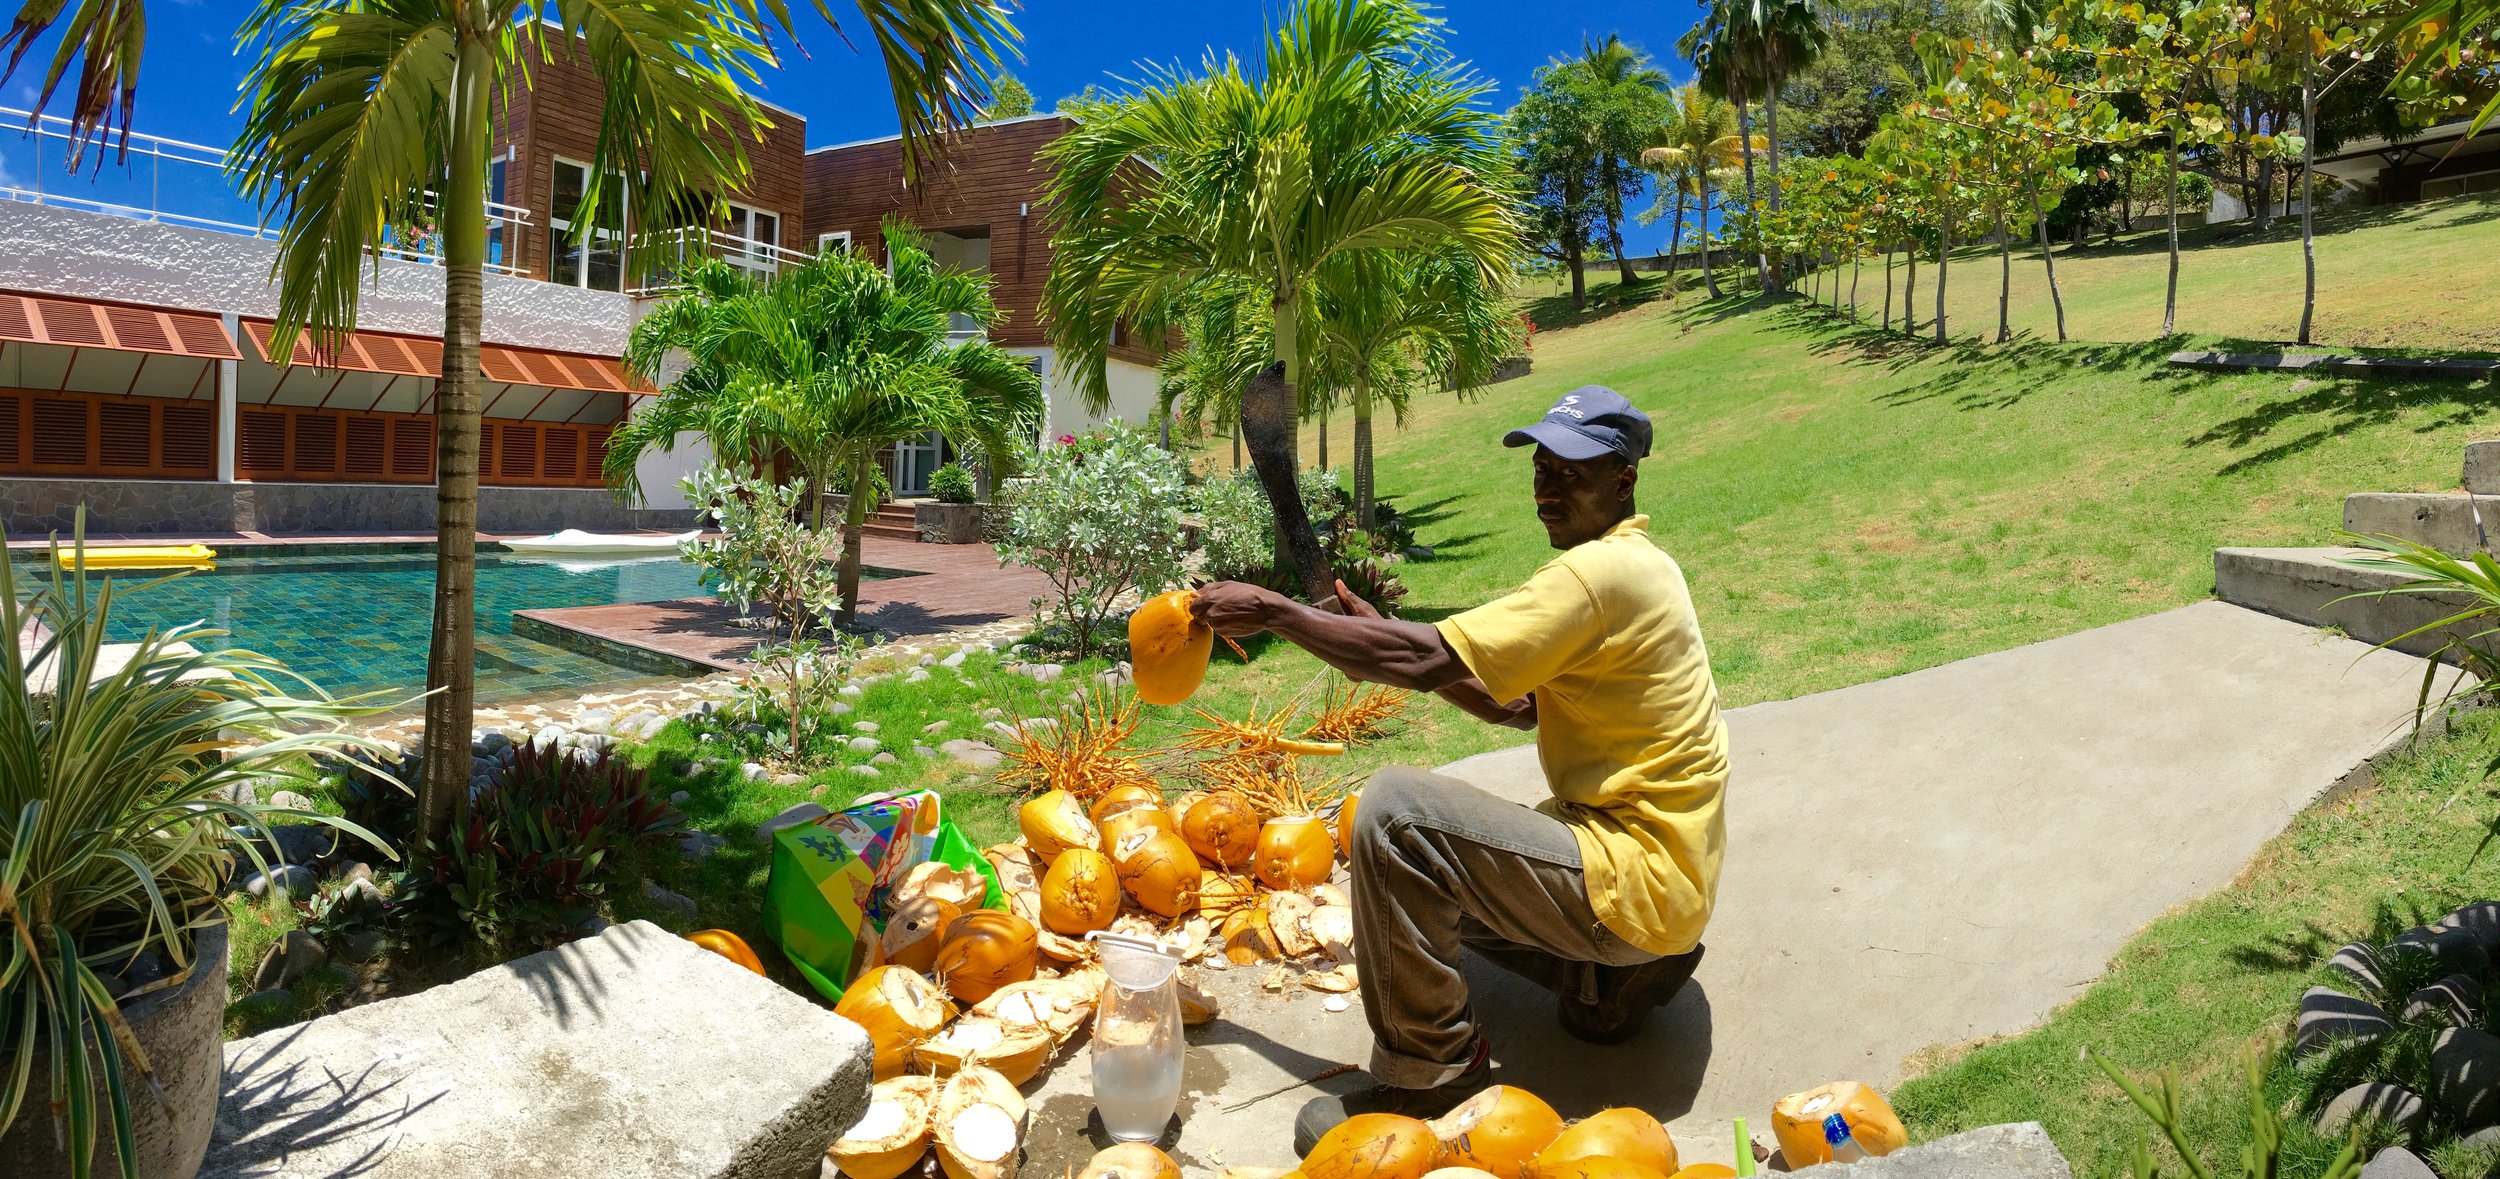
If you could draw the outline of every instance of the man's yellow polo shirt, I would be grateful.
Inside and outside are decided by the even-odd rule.
[[[1698,944],[1713,907],[1725,839],[1721,800],[1728,774],[1727,741],[1703,639],[1681,569],[1647,537],[1647,516],[1633,516],[1598,539],[1575,546],[1541,567],[1519,591],[1436,624],[1451,648],[1498,701],[1535,695],[1539,757],[1553,797],[1537,808],[1571,825],[1582,852],[1591,907],[1610,931],[1636,947],[1661,955],[1684,953]]]

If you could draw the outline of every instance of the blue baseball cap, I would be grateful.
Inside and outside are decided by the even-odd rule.
[[[1509,447],[1541,445],[1567,461],[1584,461],[1611,453],[1631,464],[1650,454],[1653,427],[1649,419],[1620,394],[1603,386],[1589,385],[1565,394],[1533,425],[1508,432],[1503,443]]]

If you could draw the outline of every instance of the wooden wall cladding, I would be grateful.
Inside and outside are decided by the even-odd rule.
[[[175,479],[207,479],[215,477],[216,411],[215,402],[0,388],[0,474]]]

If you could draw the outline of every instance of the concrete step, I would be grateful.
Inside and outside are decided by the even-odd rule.
[[[2354,567],[2345,560],[2377,555],[2365,549],[2329,547],[2321,548],[2223,548],[2215,551],[2216,594],[2226,602],[2309,625],[2336,628],[2360,642],[2377,644],[2448,617],[2470,604],[2464,596],[2448,594],[2399,594],[2380,597],[2352,597],[2401,585],[2413,578],[2401,574]],[[2466,629],[2429,632],[2395,644],[2396,649],[2426,657],[2453,637],[2464,637]]]
[[[873,519],[862,526],[863,533],[868,536],[896,540],[918,542],[920,538],[917,528],[908,521],[901,524],[886,523],[881,520]]]
[[[774,1179],[817,1174],[825,1150],[866,1108],[873,1052],[864,1031],[830,1011],[648,922],[636,921],[409,996],[384,1000],[224,1045],[225,1087],[202,1179],[353,1174],[378,1179],[517,1175]]]
[[[2500,540],[2500,495],[2468,495],[2458,492],[2433,494],[2403,493],[2362,493],[2346,496],[2343,523],[2344,530],[2364,535],[2390,535],[2459,555],[2492,550]],[[2475,518],[2479,511],[2482,528],[2478,529]]]

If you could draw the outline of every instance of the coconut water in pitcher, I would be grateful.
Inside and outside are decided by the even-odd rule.
[[[1100,932],[1087,935],[1099,946],[1107,978],[1095,1012],[1092,1039],[1092,1077],[1098,1112],[1108,1135],[1122,1142],[1154,1141],[1163,1135],[1176,1110],[1182,1075],[1184,1044],[1177,988],[1178,957],[1172,950],[1148,939]]]

